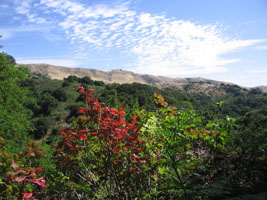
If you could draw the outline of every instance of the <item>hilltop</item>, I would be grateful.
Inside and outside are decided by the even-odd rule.
[[[84,68],[71,68],[46,64],[28,64],[24,66],[27,66],[33,73],[39,73],[49,78],[54,79],[62,80],[67,77],[71,75],[79,77],[83,77],[87,76],[94,80],[102,81],[107,84],[112,83],[121,83],[119,84],[127,83],[131,83],[135,82],[150,85],[155,86],[159,88],[170,88],[182,90],[185,90],[191,93],[198,92],[203,92],[207,94],[212,92],[214,96],[215,95],[219,95],[225,93],[220,87],[221,84],[233,85],[234,84],[224,82],[207,79],[199,77],[193,78],[172,78],[161,76],[157,76],[146,74],[139,74],[129,71],[119,69],[110,71],[103,71],[94,69]],[[259,86],[258,88],[262,90],[263,92],[267,92],[267,86]],[[24,65],[23,63],[18,65]]]

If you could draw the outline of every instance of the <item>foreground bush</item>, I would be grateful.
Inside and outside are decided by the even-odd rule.
[[[200,117],[196,116],[191,110],[187,112],[168,107],[163,97],[155,93],[151,100],[159,107],[156,112],[137,111],[136,115],[132,114],[127,117],[124,111],[125,104],[118,109],[107,107],[92,96],[90,88],[86,93],[84,87],[79,87],[79,92],[86,95],[87,107],[81,107],[78,111],[79,117],[73,122],[72,127],[60,131],[61,141],[55,146],[56,150],[55,158],[58,164],[58,170],[64,175],[66,182],[63,187],[67,187],[69,192],[64,193],[64,198],[80,198],[84,199],[97,198],[118,198],[122,199],[147,198],[190,198],[203,195],[200,191],[209,180],[199,177],[206,176],[210,164],[219,156],[224,155],[225,138],[228,134],[222,124],[213,124],[203,125]],[[132,119],[126,122],[126,118]]]
[[[257,196],[265,196],[264,189],[266,182],[265,172],[266,156],[262,152],[266,151],[265,126],[254,127],[254,123],[247,123],[258,132],[253,135],[248,133],[250,129],[235,125],[235,132],[232,128],[234,119],[221,116],[212,120],[203,119],[192,110],[184,110],[169,106],[162,96],[155,92],[150,101],[155,104],[156,110],[152,112],[137,109],[127,114],[125,110],[126,102],[118,108],[110,108],[106,106],[92,95],[93,90],[78,86],[78,92],[84,96],[86,106],[78,109],[77,116],[73,116],[72,126],[59,131],[60,138],[58,143],[54,146],[54,160],[49,161],[57,163],[56,169],[46,166],[46,172],[42,172],[39,162],[39,157],[44,156],[37,145],[32,143],[21,153],[10,155],[6,152],[4,143],[1,138],[0,165],[0,196],[5,199],[77,199],[81,200],[90,199],[209,199],[228,199],[242,194],[243,199],[249,199],[253,193],[261,193]],[[255,119],[261,123],[267,121],[264,114],[254,116],[255,112],[246,116],[238,122]],[[37,178],[39,172],[47,175]],[[261,145],[258,148],[252,140]],[[223,102],[217,104],[222,107]],[[247,143],[243,143],[247,139]]]
[[[39,151],[39,146],[37,146],[33,143],[29,143],[27,148],[25,148],[23,152],[19,154],[10,155],[6,153],[4,139],[0,137],[0,195],[1,199],[12,199],[16,200],[29,199],[33,200],[37,198],[34,197],[43,197],[44,195],[41,189],[46,189],[46,180],[42,177],[37,178],[37,174],[42,172],[42,167],[34,167],[35,161],[37,157],[43,156],[43,152]]]

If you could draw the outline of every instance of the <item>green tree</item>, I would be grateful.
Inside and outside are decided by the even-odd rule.
[[[59,101],[66,101],[68,97],[67,96],[66,92],[61,89],[57,89],[53,92],[52,96],[53,94],[53,98],[54,97]]]
[[[30,118],[32,114],[30,110],[26,109],[24,105],[28,99],[28,90],[20,86],[20,81],[27,78],[27,73],[30,73],[24,68],[17,68],[10,58],[4,53],[0,53],[0,135],[5,139],[7,143],[7,147],[9,151],[14,152],[18,151],[22,144],[24,143],[30,129],[31,129],[31,125]]]
[[[95,80],[94,83],[96,86],[105,86],[105,83],[103,81],[99,81]]]
[[[40,102],[41,108],[40,112],[42,112],[39,114],[44,114],[42,115],[46,116],[50,115],[53,110],[58,106],[58,100],[50,94],[47,92],[45,92],[42,96]]]
[[[252,111],[241,117],[237,121],[238,126],[235,131],[232,135],[231,142],[232,140],[232,146],[236,147],[237,156],[232,162],[234,166],[232,170],[231,169],[235,182],[237,192],[238,191],[242,191],[242,193],[257,193],[266,191],[267,183],[267,158],[266,154],[267,148],[267,139],[266,135],[267,131],[267,107],[263,107],[262,109]],[[241,183],[246,183],[246,185],[240,184]],[[241,192],[238,193],[241,194]]]
[[[81,83],[92,85],[94,84],[94,82],[90,77],[86,76],[82,78],[78,81]]]
[[[67,80],[71,82],[78,82],[79,81],[79,77],[71,75],[69,76],[67,76],[69,77],[63,80]]]

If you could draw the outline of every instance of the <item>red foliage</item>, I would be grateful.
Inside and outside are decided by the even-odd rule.
[[[23,198],[24,199],[28,199],[32,197],[33,194],[31,193],[23,193],[22,199]]]
[[[114,108],[110,108],[103,106],[104,104],[98,101],[98,99],[94,98],[91,93],[92,89],[88,89],[87,93],[85,94],[88,107],[83,107],[79,108],[78,113],[81,117],[78,121],[78,130],[73,129],[69,128],[61,130],[59,134],[63,136],[62,140],[55,146],[57,149],[57,157],[59,160],[59,165],[57,166],[64,167],[68,166],[72,167],[75,162],[70,158],[69,154],[74,155],[80,150],[86,147],[78,145],[79,140],[86,140],[90,137],[97,137],[100,141],[104,141],[104,151],[108,152],[112,152],[116,154],[124,151],[128,151],[134,154],[138,154],[142,149],[141,145],[143,142],[139,137],[140,132],[136,125],[137,121],[137,117],[136,115],[132,117],[132,123],[126,121],[124,117],[127,114],[123,111],[126,105],[126,101],[119,109]],[[139,159],[135,159],[140,163],[144,164],[146,162]],[[82,87],[78,87],[81,92]]]
[[[5,173],[7,177],[8,176],[12,176],[10,177],[2,179],[6,182],[6,183],[11,182],[17,183],[21,189],[19,190],[22,191],[24,190],[25,183],[33,183],[39,186],[43,189],[47,188],[46,187],[45,183],[45,179],[42,177],[35,179],[36,177],[36,173],[38,173],[42,172],[42,168],[41,167],[30,170],[28,169],[22,170],[24,169],[17,170],[22,166],[17,165],[13,159],[11,162],[10,168],[11,168],[18,171],[9,171]],[[33,193],[21,193],[23,197],[21,198],[26,199],[32,198],[34,200]]]
[[[45,182],[45,180],[42,176],[41,178],[35,179],[27,179],[26,181],[36,184],[42,188],[43,189],[47,188],[46,187]]]

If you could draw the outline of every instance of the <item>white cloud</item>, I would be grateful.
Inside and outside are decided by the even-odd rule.
[[[46,19],[42,17],[38,17],[37,14],[32,14],[33,10],[36,10],[36,8],[38,4],[34,3],[33,0],[22,0],[24,1],[18,0],[16,0],[14,1],[15,5],[15,9],[18,14],[25,15],[27,18],[29,22],[33,23],[42,24],[46,24],[47,22],[47,20]]]
[[[251,87],[256,87],[261,85],[265,85],[266,87],[267,80],[267,76],[263,74],[262,75],[254,74],[243,74],[238,76],[234,76],[230,74],[227,77],[227,78],[220,80],[222,81],[230,83],[234,83],[240,85],[240,86]]]
[[[47,28],[46,27],[36,26],[20,26],[18,27],[1,28],[0,29],[0,34],[4,37],[1,39],[9,39],[15,35],[16,33],[27,32],[42,32],[47,31]]]
[[[17,13],[22,14],[29,14],[30,12],[31,7],[32,3],[32,0],[26,0],[22,1],[18,0],[16,0],[13,2],[17,4],[15,5],[19,5],[15,8],[17,12]]]
[[[256,46],[255,49],[262,50],[267,50],[267,45],[263,45],[259,46]]]
[[[131,70],[141,73],[147,73],[161,75],[178,75],[185,74],[189,75],[194,74],[203,74],[228,71],[225,65],[236,62],[240,62],[238,58],[227,59],[223,57],[224,55],[255,44],[263,41],[260,40],[243,40],[236,38],[231,38],[222,30],[221,26],[209,24],[205,25],[201,25],[190,21],[178,20],[161,15],[154,15],[150,13],[140,13],[130,8],[129,2],[120,5],[116,4],[111,4],[107,5],[103,4],[86,5],[69,0],[40,0],[39,6],[44,13],[49,12],[60,16],[56,22],[65,31],[66,35],[79,52],[76,57],[82,56],[87,56],[86,49],[90,48],[102,52],[112,48],[117,49],[129,56],[135,56],[135,62],[131,64]],[[37,23],[42,23],[41,19],[36,13],[32,14],[27,2],[32,0],[27,0],[21,5],[26,9],[24,14],[28,16],[29,21]],[[22,15],[24,11],[18,10]]]
[[[18,63],[25,64],[49,64],[58,66],[73,67],[80,65],[80,62],[76,60],[60,59],[42,58],[16,58],[16,62]]]
[[[267,73],[267,69],[263,69],[265,70],[249,70],[248,73],[254,73],[252,74],[261,73]],[[267,67],[266,66],[266,68],[267,68]]]
[[[54,32],[47,31],[46,33],[45,31],[43,35],[45,39],[52,42],[59,41],[63,40],[63,39],[60,35],[56,34],[52,33]]]
[[[41,17],[37,17],[33,14],[28,14],[30,15],[27,15],[29,22],[40,24],[44,24],[47,23],[46,19]]]

